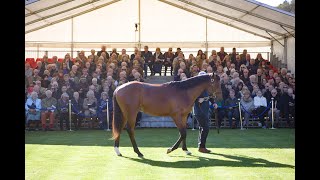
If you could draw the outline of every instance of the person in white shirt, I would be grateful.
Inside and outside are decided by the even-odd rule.
[[[259,114],[259,119],[263,129],[266,129],[265,120],[264,118],[265,116],[266,111],[265,110],[267,107],[267,102],[266,98],[262,96],[262,93],[260,89],[258,91],[257,89],[256,96],[254,98],[254,106],[256,110],[257,114],[258,116]],[[262,114],[260,113],[265,112]]]

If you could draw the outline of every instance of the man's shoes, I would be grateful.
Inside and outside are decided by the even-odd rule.
[[[211,151],[205,148],[199,148],[198,151],[204,153],[210,153]]]

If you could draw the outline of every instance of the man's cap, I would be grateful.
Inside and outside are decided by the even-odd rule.
[[[204,71],[200,71],[198,74],[198,76],[204,75],[208,74]]]

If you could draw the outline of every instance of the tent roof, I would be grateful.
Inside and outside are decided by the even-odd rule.
[[[293,14],[253,0],[159,0],[159,1],[212,20],[238,29],[267,39],[280,38],[291,35],[295,33],[295,15]],[[78,16],[112,4],[121,0],[54,0],[25,0],[25,32],[26,34]]]

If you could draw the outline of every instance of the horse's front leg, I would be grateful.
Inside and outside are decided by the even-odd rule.
[[[167,154],[173,151],[178,148],[183,138],[181,132],[182,130],[183,132],[182,128],[178,128],[179,130],[180,137],[179,138],[172,147],[167,149]]]
[[[179,130],[180,136],[179,138],[173,146],[167,150],[167,154],[173,151],[178,148],[181,142],[183,142],[182,147],[182,148],[188,155],[191,154],[187,149],[186,146],[186,123],[184,123],[180,120],[182,120],[181,116],[174,118],[175,124],[176,122],[177,127]]]
[[[184,121],[183,122],[184,126],[185,124],[184,128],[180,129],[182,130],[179,129],[182,139],[182,149],[187,155],[191,155],[191,151],[190,153],[187,149],[186,142],[187,133],[186,132],[187,128],[186,130],[187,120],[188,114],[183,116],[182,115],[182,120],[186,120]]]

